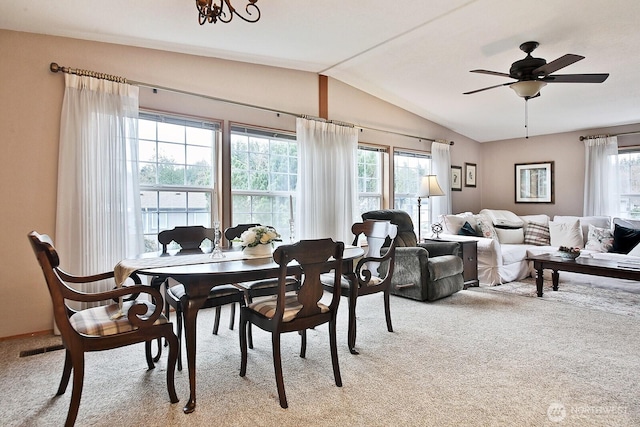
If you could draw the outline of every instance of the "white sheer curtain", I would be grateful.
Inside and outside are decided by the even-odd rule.
[[[451,181],[450,183],[451,173],[450,144],[446,143],[433,142],[431,147],[432,165],[432,174],[435,174],[440,185],[445,195],[437,197],[432,197],[428,200],[432,204],[431,208],[432,210],[431,217],[433,222],[439,222],[441,215],[451,214],[452,209],[451,192]]]
[[[58,169],[57,209],[55,243],[61,257],[61,266],[72,274],[87,275],[110,271],[122,259],[142,252],[143,246],[138,179],[137,148],[138,87],[90,77],[65,74],[66,85],[62,109]],[[111,282],[82,288],[91,291],[110,289],[115,285]]]
[[[599,136],[588,138],[584,141],[585,147],[585,170],[584,203],[583,216],[617,216],[619,210],[618,169],[618,150],[617,137]]]
[[[297,118],[297,139],[299,146],[296,229],[301,239],[330,238],[349,244],[352,240],[351,225],[359,220],[357,184],[357,129],[320,121]]]

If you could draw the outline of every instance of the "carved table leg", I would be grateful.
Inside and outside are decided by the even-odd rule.
[[[541,265],[537,265],[535,266],[537,275],[536,276],[537,297],[542,297],[543,295],[543,270]]]
[[[206,301],[207,297],[207,296],[190,297],[185,299],[184,306],[184,322],[188,370],[190,391],[190,395],[187,403],[183,409],[184,413],[190,413],[195,410],[196,402],[196,328],[198,311]]]
[[[552,275],[553,292],[558,290],[559,278],[559,273],[557,270],[553,270]]]

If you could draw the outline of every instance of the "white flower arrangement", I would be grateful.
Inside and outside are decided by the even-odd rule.
[[[260,244],[271,244],[275,241],[281,241],[280,236],[274,228],[269,226],[255,226],[250,228],[241,234],[239,241],[243,247],[254,247]]]

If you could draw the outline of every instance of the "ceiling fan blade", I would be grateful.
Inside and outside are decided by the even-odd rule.
[[[510,75],[505,73],[492,71],[488,70],[477,69],[475,70],[470,70],[470,72],[477,73],[493,75],[512,78],[511,77]]]
[[[532,75],[536,75],[541,74],[547,76],[552,73],[570,65],[581,60],[585,58],[584,56],[572,54],[567,54],[551,62],[541,66],[537,68],[532,71]]]
[[[514,83],[512,82],[507,82],[509,83],[505,83],[488,87],[468,92],[462,93],[466,95],[468,94],[472,94],[490,89],[509,85]]]
[[[576,74],[554,75],[550,75],[540,80],[549,83],[602,83],[608,78],[609,74],[604,72],[603,74]]]

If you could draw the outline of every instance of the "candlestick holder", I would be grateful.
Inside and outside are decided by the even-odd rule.
[[[213,250],[211,254],[211,258],[223,258],[225,257],[221,250],[220,245],[221,232],[220,231],[220,222],[218,221],[214,221],[213,225],[214,231],[214,246]]]
[[[295,240],[295,221],[292,219],[291,218],[289,222],[290,230],[290,242],[292,242],[292,244]]]

